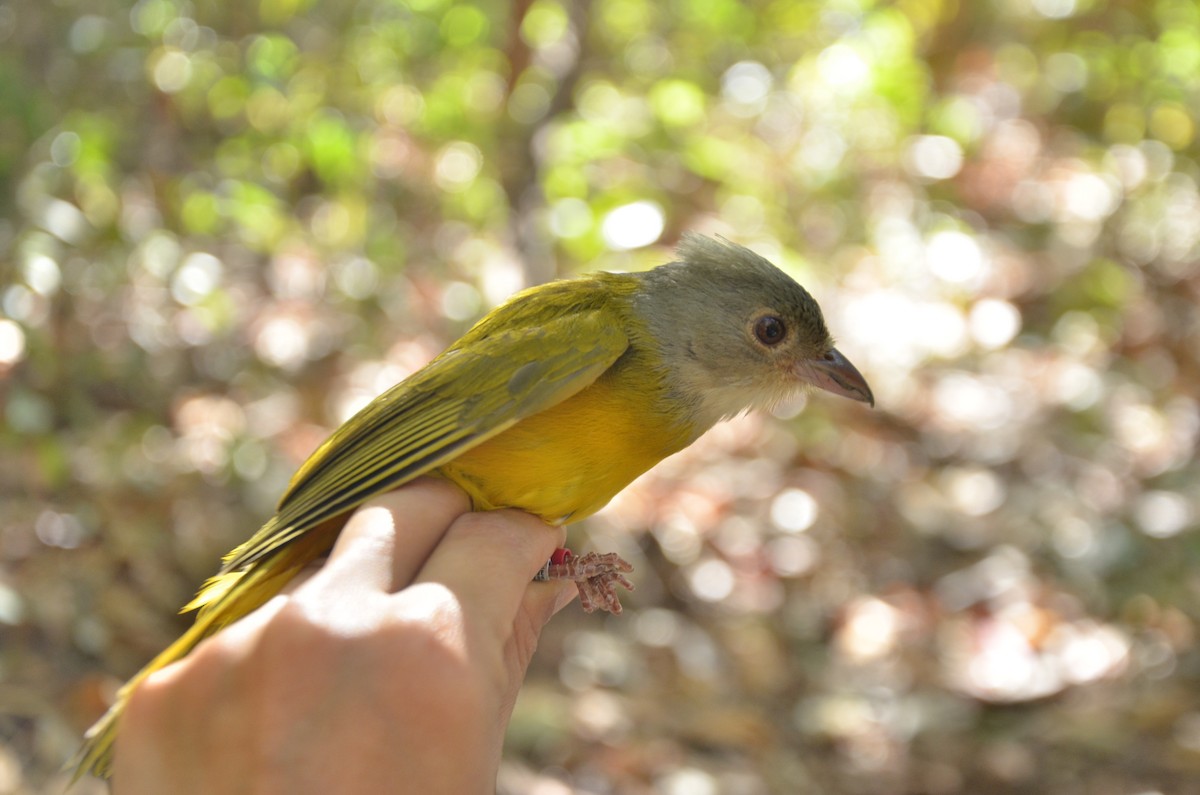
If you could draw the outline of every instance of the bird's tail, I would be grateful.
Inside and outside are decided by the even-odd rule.
[[[207,581],[183,612],[198,609],[197,619],[190,628],[121,687],[111,707],[86,733],[81,748],[65,767],[73,770],[72,782],[89,773],[105,779],[111,775],[112,753],[122,714],[133,691],[153,673],[186,656],[203,640],[258,608],[274,596],[305,566],[328,551],[340,526],[331,526],[332,532],[312,532],[243,570],[220,574]]]

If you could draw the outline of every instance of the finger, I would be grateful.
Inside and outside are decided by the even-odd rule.
[[[579,593],[572,581],[529,582],[519,610],[505,654],[509,669],[508,686],[502,697],[500,715],[501,725],[506,727],[528,667],[536,650],[541,632],[552,616],[570,603]]]
[[[279,594],[284,595],[289,595],[295,592],[321,570],[326,564],[328,560],[328,556],[323,556],[312,561],[306,565],[280,589]]]
[[[434,582],[446,586],[459,598],[465,615],[477,618],[485,625],[510,628],[533,577],[564,539],[564,529],[548,525],[532,515],[517,510],[501,510],[462,515],[451,525],[444,538],[417,575],[415,582]]]
[[[521,612],[529,616],[529,624],[535,631],[539,631],[558,612],[575,600],[579,593],[575,583],[571,581],[553,581],[549,582],[532,582],[527,589],[519,608]]]
[[[422,478],[373,499],[353,512],[339,536],[325,566],[297,591],[322,590],[334,587],[344,588],[345,583],[352,582],[362,589],[393,592],[409,584],[454,520],[470,510],[470,500],[463,491],[448,481],[431,478]]]

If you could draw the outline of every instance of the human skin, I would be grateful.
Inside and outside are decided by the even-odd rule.
[[[190,656],[150,676],[133,694],[115,748],[114,795],[214,793],[268,795],[494,792],[504,733],[543,625],[577,593],[572,582],[531,582],[534,575],[563,541],[563,530],[517,510],[472,513],[466,495],[448,482],[424,478],[366,504],[349,519],[327,561],[307,579],[201,644]]]

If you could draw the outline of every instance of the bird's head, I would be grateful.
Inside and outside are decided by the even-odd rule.
[[[671,388],[685,399],[703,419],[711,422],[753,408],[769,407],[808,385],[874,406],[872,391],[859,371],[835,348],[818,304],[804,288],[761,256],[728,241],[688,233],[677,249],[679,260],[647,272],[635,306],[660,350]]]

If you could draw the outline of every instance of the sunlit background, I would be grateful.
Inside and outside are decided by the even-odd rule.
[[[1190,0],[767,1],[661,0],[361,0],[357,2],[172,0],[0,2],[0,793],[61,792],[60,766],[116,687],[186,625],[175,613],[224,552],[264,521],[292,471],[335,425],[435,354],[489,307],[524,285],[595,269],[642,269],[667,260],[681,231],[721,233],[777,261],[819,297],[841,348],[872,381],[877,411],[823,394],[721,427],[641,480],[572,534],[574,547],[619,551],[638,567],[622,618],[563,613],[547,631],[511,727],[500,792],[693,795],[1034,793],[1161,794],[1200,792],[1200,538],[1197,515],[1200,360],[1200,201],[1195,135],[1200,99],[1200,6]]]

